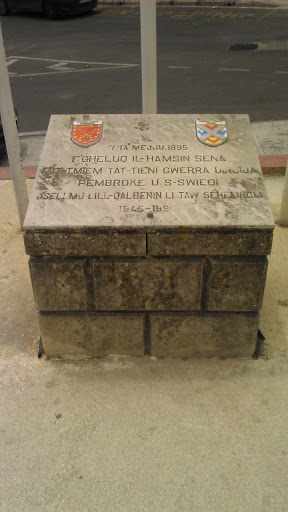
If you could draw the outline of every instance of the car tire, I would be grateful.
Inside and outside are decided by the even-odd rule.
[[[55,20],[57,17],[57,11],[53,0],[46,0],[44,3],[43,11],[45,16],[49,19],[51,20]]]
[[[4,16],[8,14],[9,14],[10,11],[9,10],[7,4],[5,0],[0,0],[0,16]]]

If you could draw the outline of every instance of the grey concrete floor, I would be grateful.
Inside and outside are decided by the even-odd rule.
[[[261,318],[261,328],[266,338],[264,353],[260,359],[226,360],[165,360],[111,356],[104,360],[68,361],[37,359],[38,326],[22,238],[19,228],[11,181],[1,181],[0,260],[0,346],[1,350],[0,367],[1,410],[0,421],[0,469],[1,473],[0,512],[51,512],[176,511],[283,512],[288,510],[287,466],[288,462],[288,382],[287,361],[288,332],[287,251],[288,229],[276,227]],[[279,208],[282,178],[269,178],[266,182],[269,194],[274,197],[274,216]],[[31,190],[32,180],[27,181]]]

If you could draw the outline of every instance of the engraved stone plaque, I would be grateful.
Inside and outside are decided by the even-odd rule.
[[[52,116],[49,127],[25,223],[25,229],[76,229],[91,228],[142,229],[148,232],[157,228],[178,229],[182,227],[213,227],[272,228],[274,224],[263,181],[262,173],[247,115],[95,115],[77,116]],[[225,121],[229,138],[223,145],[212,147],[202,144],[197,137],[197,121],[211,123]],[[71,131],[75,122],[94,125],[95,120],[102,123],[102,137],[96,144],[89,147],[80,147],[74,144],[71,138]]]
[[[86,355],[100,358],[112,352],[136,356],[150,354],[160,357],[233,357],[252,356],[255,346],[267,268],[267,256],[271,249],[274,223],[250,126],[248,115],[96,115],[52,116],[50,122],[24,225],[25,250],[30,256],[30,270],[36,305],[39,310],[40,328],[44,348],[48,356]]]

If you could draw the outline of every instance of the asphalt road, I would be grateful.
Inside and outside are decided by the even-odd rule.
[[[288,67],[288,9],[203,8],[157,7],[158,64],[158,113],[206,113],[210,112],[227,113],[248,113],[253,121],[288,119],[287,89]],[[107,6],[98,8],[92,13],[51,22],[36,14],[17,14],[1,19],[14,100],[19,112],[19,127],[21,132],[46,130],[50,114],[91,113],[126,113],[141,112],[140,21],[138,7]],[[229,51],[230,45],[250,42],[267,43],[256,51]]]

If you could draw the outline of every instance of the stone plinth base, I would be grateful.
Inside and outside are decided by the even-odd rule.
[[[148,354],[158,357],[251,357],[255,348],[259,318],[258,312],[261,307],[267,268],[266,253],[270,251],[272,240],[272,232],[240,232],[231,231],[224,233],[213,232],[133,233],[112,234],[82,233],[25,233],[26,250],[31,256],[29,264],[36,305],[39,312],[40,329],[46,354],[51,357],[60,357],[64,355],[83,355],[93,357],[104,357],[112,353],[136,356]]]
[[[149,313],[74,313],[40,313],[39,317],[41,333],[45,350],[48,357],[60,357],[64,355],[81,355],[91,357],[105,357],[111,354],[138,356],[150,354],[159,358],[219,357],[252,357],[255,347],[258,327],[259,315],[255,313]]]

